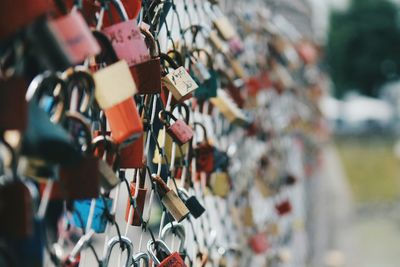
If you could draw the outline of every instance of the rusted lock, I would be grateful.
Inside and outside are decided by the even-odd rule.
[[[74,122],[75,126],[80,125],[86,140],[86,148],[81,158],[77,164],[62,165],[60,168],[60,179],[62,187],[64,188],[67,199],[77,200],[81,199],[98,198],[100,185],[99,160],[94,156],[91,143],[92,141],[92,137],[89,124],[85,118],[80,114],[76,112],[67,112],[66,117],[66,127],[70,127],[71,131],[78,129],[72,125],[68,125],[68,122]],[[77,132],[74,135],[77,140]]]

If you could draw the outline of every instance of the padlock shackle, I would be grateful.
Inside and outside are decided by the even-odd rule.
[[[160,53],[159,48],[156,41],[150,31],[145,28],[146,27],[140,26],[142,27],[139,27],[141,34],[143,34],[145,37],[145,41],[146,43],[149,47],[150,55],[153,59],[159,57]]]
[[[63,122],[64,124],[64,128],[67,121],[72,121],[76,122],[82,126],[85,133],[85,136],[87,148],[84,152],[91,155],[93,154],[92,139],[92,135],[90,127],[90,123],[87,118],[86,118],[81,114],[79,112],[73,111],[67,111]]]
[[[166,240],[167,236],[171,234],[177,235],[180,241],[179,251],[177,251],[181,254],[185,252],[185,244],[186,234],[185,229],[183,225],[176,222],[170,222],[172,223],[167,223],[163,228],[161,232],[160,237],[162,240]]]
[[[189,125],[190,113],[189,106],[186,104],[182,102],[183,103],[179,103],[173,107],[172,112],[178,107],[183,107],[185,111],[185,113],[184,120],[187,125]]]
[[[148,254],[144,252],[140,252],[136,254],[135,254],[132,259],[133,264],[137,264],[137,266],[140,266],[140,262],[143,261],[144,265],[144,267],[150,267],[150,259]]]
[[[102,262],[102,267],[108,267],[111,255],[112,250],[116,244],[121,243],[124,245],[127,250],[128,255],[126,260],[125,267],[131,267],[133,258],[133,245],[130,239],[125,236],[115,236],[108,241],[106,254]]]
[[[197,125],[198,126],[203,130],[204,140],[208,143],[209,143],[208,141],[208,137],[206,127],[201,123],[199,122],[195,122],[194,121],[193,126],[195,129]]]
[[[88,68],[82,67],[77,66],[73,68],[66,71],[61,75],[66,82],[66,91],[68,95],[72,95],[72,91],[76,88],[79,90],[80,94],[84,96],[84,98],[79,108],[79,112],[83,113],[87,112],[89,108],[93,105],[94,99],[95,82],[93,78],[91,73],[86,69]]]
[[[4,135],[0,135],[0,143],[4,143],[3,144],[9,152],[10,153],[11,161],[11,167],[12,175],[14,180],[17,180],[18,176],[18,163],[17,154],[14,148],[5,140]]]
[[[178,63],[167,54],[163,53],[160,53],[160,58],[161,64],[166,68],[165,63],[166,61],[170,66],[171,67],[174,69],[178,69],[180,67]]]
[[[104,58],[103,62],[105,62],[109,64],[115,63],[119,61],[119,59],[115,51],[111,42],[105,34],[99,31],[93,29],[92,33],[95,38],[99,44],[101,48],[102,51],[96,56],[96,62],[98,62],[102,60],[99,60]]]
[[[100,146],[102,144],[104,144],[104,149],[107,150],[111,150],[108,152],[116,152],[117,150],[117,145],[113,138],[111,136],[107,135],[100,135],[93,138],[92,143],[93,150],[94,150]]]
[[[200,60],[200,53],[204,53],[206,55],[207,59],[206,65],[210,70],[214,70],[212,58],[211,54],[205,49],[203,48],[193,48],[191,51],[191,55],[195,57],[198,60]],[[197,53],[197,56],[194,55]]]
[[[55,114],[51,118],[52,122],[59,123],[64,114],[66,109],[66,106],[64,102],[65,98],[65,93],[66,83],[58,72],[56,73],[50,71],[46,71],[43,73],[38,75],[33,79],[29,85],[26,93],[25,98],[28,101],[26,102],[35,101],[38,103],[42,95],[44,90],[46,90],[45,83],[50,80],[55,84],[54,88],[55,90],[59,84],[61,87],[56,96],[61,99],[58,102]]]
[[[156,265],[159,265],[161,261],[158,259],[154,251],[152,246],[155,245],[155,248],[160,248],[166,253],[169,255],[173,254],[172,253],[170,249],[169,249],[167,245],[163,240],[159,239],[154,241],[151,239],[150,239],[147,244],[147,249],[149,254],[153,260]]]

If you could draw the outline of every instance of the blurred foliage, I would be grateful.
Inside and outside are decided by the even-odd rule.
[[[353,0],[349,7],[349,9],[343,12],[335,11],[331,14],[330,23],[330,30],[328,34],[327,53],[327,58],[331,73],[332,78],[336,88],[335,92],[337,96],[341,97],[349,90],[357,90],[366,95],[373,96],[377,96],[379,88],[387,81],[391,80],[398,79],[400,72],[400,34],[397,5],[387,0]]]
[[[396,158],[393,151],[393,146],[395,142],[394,138],[388,137],[382,138],[382,136],[370,137],[361,137],[344,137],[336,138],[335,142],[345,170],[348,179],[356,201],[359,202],[365,202],[394,201],[400,197],[400,162]]]

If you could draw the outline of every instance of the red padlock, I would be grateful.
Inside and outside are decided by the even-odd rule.
[[[0,80],[0,130],[25,130],[27,123],[27,103],[25,99],[25,95],[27,87],[25,80],[21,78],[14,77],[7,80]]]
[[[45,14],[54,8],[53,1],[49,0],[38,0],[34,1],[28,0],[2,0],[0,3],[0,38],[2,40],[12,34],[17,32],[21,28],[29,24],[33,21],[38,17]]]
[[[147,245],[147,249],[154,262],[156,266],[161,267],[187,267],[187,266],[182,258],[178,252],[174,252],[172,253],[164,241],[160,240],[156,240],[157,244],[154,244],[153,240],[149,240],[149,241]],[[161,257],[161,259],[159,259],[153,249],[153,245],[156,245],[161,251],[162,249],[161,253],[157,253],[157,254],[161,255],[166,255],[165,257]]]
[[[250,237],[248,242],[255,254],[261,254],[265,252],[268,249],[269,245],[266,233],[258,233]]]
[[[202,143],[198,144],[197,146],[194,150],[194,154],[196,159],[196,168],[198,172],[205,172],[209,174],[213,172],[214,170],[214,155],[215,147],[210,144],[208,140],[207,134],[205,126],[199,123],[194,123],[194,126],[200,126],[203,130],[204,135],[204,139]]]
[[[135,169],[142,168],[144,164],[144,137],[142,134],[142,136],[132,143],[121,149],[119,156],[119,168],[126,169],[131,169],[129,168]]]
[[[277,211],[280,216],[283,216],[291,212],[292,210],[292,206],[289,200],[286,199],[286,200],[280,202],[275,205],[275,207]]]

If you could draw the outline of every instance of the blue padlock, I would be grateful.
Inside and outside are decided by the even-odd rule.
[[[107,222],[108,223],[106,210],[111,211],[113,201],[109,198],[98,198],[96,200],[94,213],[91,228],[97,233],[104,233],[106,228]],[[88,219],[91,204],[91,200],[80,200],[74,202],[74,206],[73,219],[76,226],[85,230]]]

